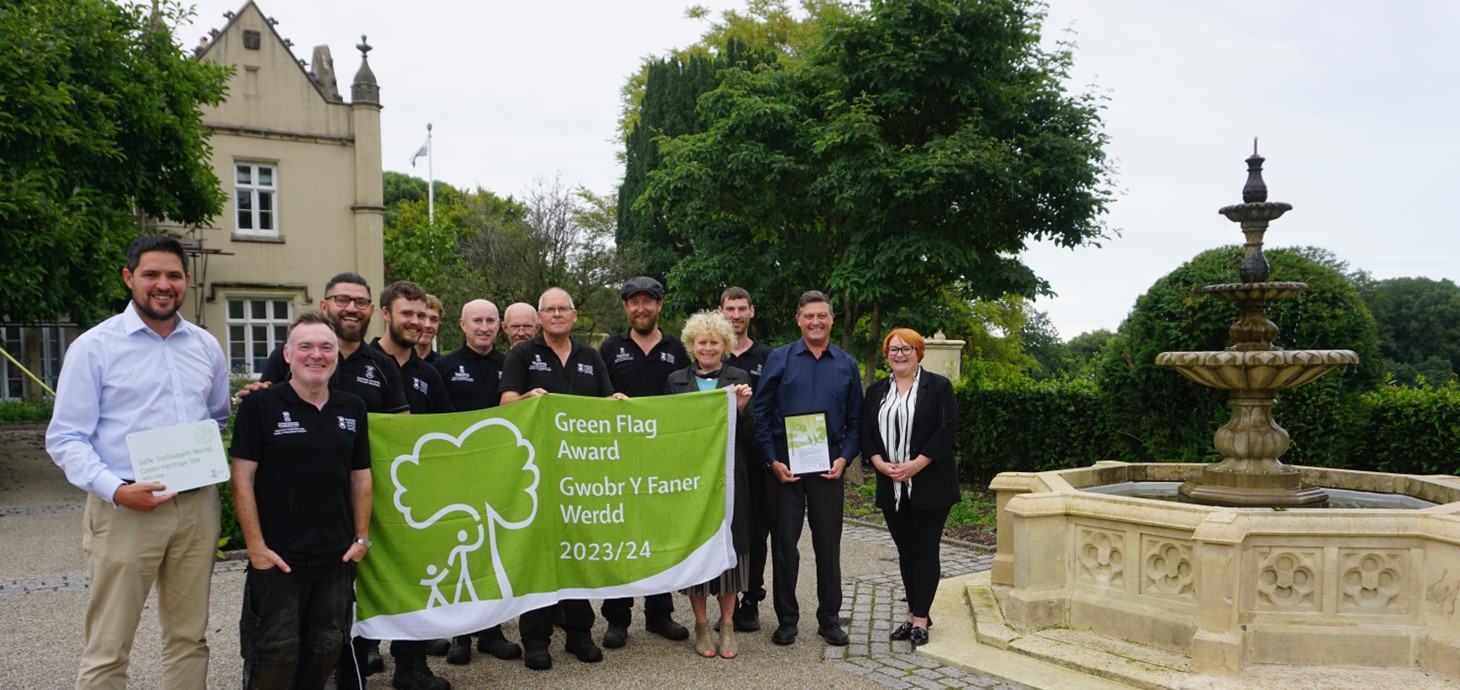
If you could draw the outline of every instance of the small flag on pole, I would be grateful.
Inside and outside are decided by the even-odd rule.
[[[411,166],[415,167],[416,159],[423,156],[429,156],[429,151],[428,144],[423,144],[415,154],[411,158]]]

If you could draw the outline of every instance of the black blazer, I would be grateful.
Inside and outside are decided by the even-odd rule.
[[[748,526],[750,506],[750,494],[746,464],[750,450],[754,444],[755,419],[753,405],[748,403],[737,415],[737,420],[734,477],[734,512],[732,520],[732,534],[736,554],[749,554]],[[695,363],[690,366],[670,373],[666,379],[665,394],[674,394],[700,391],[694,376]],[[739,384],[751,384],[750,374],[741,369],[726,365],[722,369],[716,384],[717,389]]]
[[[926,454],[933,462],[912,480],[914,490],[910,501],[905,497],[904,506],[916,510],[931,510],[949,507],[962,500],[953,448],[959,414],[952,385],[946,377],[924,370],[919,378],[910,443],[911,458]],[[865,393],[860,422],[861,453],[869,459],[874,455],[888,455],[878,422],[878,411],[891,386],[891,377],[878,380]],[[879,508],[890,511],[894,506],[893,481],[878,471],[876,501]]]

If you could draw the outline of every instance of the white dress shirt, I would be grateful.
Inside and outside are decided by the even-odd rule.
[[[229,386],[226,360],[218,341],[206,331],[178,317],[176,328],[165,340],[146,325],[131,302],[125,310],[82,334],[67,350],[57,386],[57,396],[46,438],[46,450],[71,483],[112,503],[116,489],[135,478],[125,439],[127,434],[213,418],[223,429],[229,418]]]

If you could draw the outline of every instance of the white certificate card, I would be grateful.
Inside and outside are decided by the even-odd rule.
[[[207,420],[128,434],[126,441],[136,480],[140,482],[153,482],[165,485],[168,492],[179,492],[217,483],[229,479],[230,474],[217,421]]]
[[[831,469],[826,422],[824,413],[816,413],[804,415],[785,417],[786,436],[789,456],[789,469],[792,474],[826,473]]]

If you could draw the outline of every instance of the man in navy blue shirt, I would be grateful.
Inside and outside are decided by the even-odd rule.
[[[829,296],[813,289],[799,298],[796,320],[803,337],[772,352],[766,363],[753,399],[758,421],[756,439],[772,475],[766,491],[771,514],[771,547],[773,567],[773,601],[779,624],[771,639],[778,645],[793,644],[798,633],[799,609],[796,594],[799,559],[798,542],[804,521],[810,525],[817,572],[818,632],[830,645],[847,645],[848,637],[838,621],[841,602],[840,542],[843,511],[843,472],[859,453],[858,421],[861,413],[862,391],[857,363],[850,355],[829,343],[834,314]],[[792,475],[786,440],[785,417],[821,413],[825,422],[831,467],[827,473]]]

